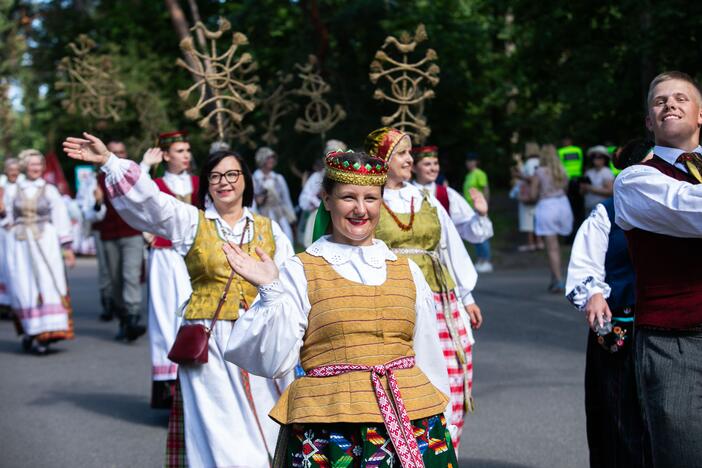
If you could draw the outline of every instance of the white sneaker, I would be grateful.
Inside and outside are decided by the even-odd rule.
[[[493,272],[493,265],[488,261],[481,261],[483,262],[478,262],[475,266],[476,271],[480,273],[488,273]]]

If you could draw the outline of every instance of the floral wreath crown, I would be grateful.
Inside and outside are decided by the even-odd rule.
[[[332,180],[340,183],[369,186],[380,186],[384,185],[387,179],[388,166],[386,162],[382,159],[372,156],[367,163],[355,162],[349,161],[348,155],[356,153],[352,150],[343,151],[338,150],[327,153],[325,157],[325,175]]]

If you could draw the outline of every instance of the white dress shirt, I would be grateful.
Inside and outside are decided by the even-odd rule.
[[[645,165],[633,165],[621,172],[615,180],[614,195],[616,217],[615,221],[624,231],[638,228],[655,233],[684,238],[702,238],[702,184],[697,185],[677,180],[662,173],[656,169]],[[684,172],[688,172],[684,164],[676,163],[677,158],[686,151],[674,148],[655,146],[652,153]],[[692,151],[702,153],[702,147],[699,146]]]
[[[605,281],[605,259],[607,251],[611,224],[605,207],[601,204],[597,204],[588,217],[583,223],[577,232],[572,247],[570,261],[568,267],[565,291],[567,299],[575,306],[580,309],[584,308],[590,298],[597,293],[602,293],[604,298],[608,298],[611,292],[609,285]]]
[[[317,171],[311,174],[308,178],[299,196],[298,203],[302,210],[311,211],[317,209],[321,203],[321,199],[318,197],[321,189],[321,184],[324,177],[324,170],[321,171]]]
[[[447,191],[449,202],[449,215],[460,235],[462,239],[473,244],[481,243],[489,239],[494,235],[493,226],[488,216],[482,216],[477,213],[460,193],[448,186]],[[413,181],[413,184],[419,188],[425,190],[434,197],[436,196],[436,183],[423,184]]]
[[[183,197],[193,193],[192,180],[191,174],[186,171],[177,174],[166,171],[164,174],[163,179],[171,192],[176,196]]]
[[[297,256],[284,261],[278,279],[271,284],[259,288],[260,299],[234,323],[225,355],[225,359],[257,375],[270,378],[281,377],[294,368],[298,361],[308,323],[308,315],[311,309],[307,289],[307,280],[302,262]],[[386,262],[398,259],[381,240],[374,240],[372,245],[359,247],[332,242],[329,236],[324,236],[311,245],[306,251],[311,255],[324,258],[344,279],[366,285],[380,285],[385,282],[387,274]],[[438,333],[433,295],[419,267],[410,260],[409,264],[416,291],[416,316],[413,341],[417,364],[439,390],[449,396],[449,383]]]

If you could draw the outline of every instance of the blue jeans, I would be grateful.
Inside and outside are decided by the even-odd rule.
[[[490,261],[491,257],[490,240],[485,241],[477,244],[473,244],[475,248],[477,260]]]

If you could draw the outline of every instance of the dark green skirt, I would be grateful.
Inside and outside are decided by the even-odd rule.
[[[294,424],[285,428],[287,447],[283,450],[278,446],[277,456],[286,459],[282,464],[279,458],[276,466],[293,467],[310,467],[331,468],[392,467],[396,468],[400,466],[394,448],[383,424],[362,424],[336,423],[334,424]],[[456,454],[442,414],[431,417],[412,421],[415,436],[426,467],[457,468]]]

